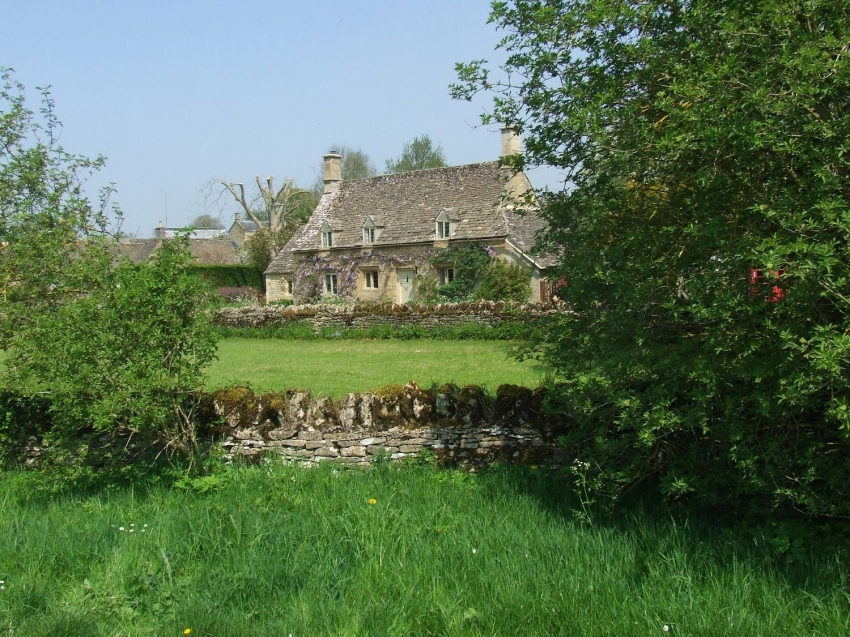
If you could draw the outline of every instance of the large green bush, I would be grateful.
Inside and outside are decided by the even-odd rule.
[[[531,277],[529,269],[502,259],[494,259],[489,265],[477,290],[475,296],[483,300],[503,301],[528,302],[531,294],[530,281]]]
[[[0,275],[3,285],[0,308],[7,359],[2,384],[18,396],[44,396],[50,403],[50,419],[35,432],[56,446],[78,446],[77,461],[85,458],[81,435],[95,431],[108,436],[137,435],[137,441],[154,438],[189,454],[194,446],[192,391],[201,386],[201,370],[215,355],[215,341],[209,318],[210,288],[190,272],[191,260],[186,237],[164,243],[147,264],[116,263],[110,231],[116,216],[108,214],[107,191],[94,209],[82,190],[86,176],[102,164],[68,154],[57,144],[54,133],[59,127],[49,95],[45,93],[39,117],[26,106],[24,88],[5,71],[0,96]]]
[[[501,45],[508,54],[503,80],[479,62],[461,66],[456,96],[468,98],[480,89],[500,91],[491,120],[514,122],[525,132],[526,155],[509,160],[515,165],[550,164],[567,170],[571,188],[544,198],[550,251],[562,255],[561,272],[569,282],[565,299],[575,312],[554,322],[544,350],[562,377],[551,408],[567,417],[575,429],[567,440],[584,484],[616,495],[645,480],[657,481],[670,497],[695,498],[714,503],[750,502],[753,511],[783,508],[814,515],[849,516],[850,471],[850,254],[850,55],[850,7],[834,0],[712,0],[603,3],[595,0],[515,0],[493,3],[492,21],[507,34]]]

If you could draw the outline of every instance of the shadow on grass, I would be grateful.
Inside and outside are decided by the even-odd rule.
[[[678,577],[675,566],[687,566],[699,578],[709,578],[725,571],[731,579],[753,577],[771,581],[780,588],[786,587],[797,595],[815,600],[843,594],[843,611],[846,621],[850,621],[850,596],[846,593],[850,576],[846,539],[850,534],[850,523],[808,521],[767,513],[754,514],[736,510],[696,509],[680,503],[666,503],[654,486],[634,490],[614,505],[587,501],[573,484],[573,477],[567,468],[526,465],[498,465],[481,472],[481,479],[501,481],[503,487],[530,498],[547,514],[577,527],[597,530],[628,542],[632,552],[628,580],[636,588],[658,578],[659,570],[670,565],[672,577]]]

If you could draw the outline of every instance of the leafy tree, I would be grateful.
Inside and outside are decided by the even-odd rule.
[[[189,225],[194,228],[203,229],[222,229],[224,227],[220,220],[208,214],[201,214],[191,221]]]
[[[345,146],[339,146],[337,151],[341,156],[341,175],[343,180],[349,180],[367,178],[375,176],[377,171],[369,156],[363,151],[359,149],[355,149]]]
[[[447,165],[441,145],[434,146],[432,141],[428,135],[416,136],[413,141],[404,145],[401,156],[395,160],[387,160],[386,165],[386,173],[397,173],[423,169],[443,167]]]
[[[195,404],[191,393],[201,385],[201,371],[214,355],[215,341],[208,321],[209,292],[200,280],[184,272],[192,260],[185,239],[165,242],[148,264],[116,263],[111,224],[120,222],[120,213],[108,215],[108,190],[102,193],[100,206],[94,209],[82,190],[86,177],[104,163],[101,158],[90,160],[67,153],[57,142],[59,127],[48,91],[43,91],[40,117],[26,106],[24,87],[6,69],[0,94],[0,277],[3,284],[0,308],[8,364],[2,380],[6,388],[24,395],[38,394],[50,398],[52,427],[40,431],[50,442],[76,445],[76,460],[84,461],[83,434],[92,430],[107,434],[138,433],[157,438],[188,452],[194,439],[190,412]]]
[[[850,319],[850,190],[848,186],[850,119],[850,8],[830,0],[714,0],[680,1],[518,0],[494,3],[491,19],[506,34],[500,45],[509,55],[502,78],[481,61],[460,65],[454,96],[467,99],[480,90],[496,91],[497,99],[485,120],[515,122],[525,133],[525,155],[512,160],[516,166],[546,164],[566,170],[570,187],[548,197],[543,213],[551,226],[545,241],[562,255],[562,273],[569,281],[566,299],[576,313],[556,320],[546,345],[549,358],[562,373],[557,408],[573,425],[567,441],[576,452],[584,483],[613,495],[646,479],[656,480],[670,497],[694,496],[716,502],[748,497],[768,506],[784,505],[812,514],[848,516],[850,504],[843,494],[850,479]]]

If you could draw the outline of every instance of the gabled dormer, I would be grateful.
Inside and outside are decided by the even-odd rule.
[[[380,235],[380,228],[376,225],[374,220],[371,215],[367,215],[365,220],[361,227],[362,229],[362,242],[364,246],[374,244]]]
[[[442,240],[449,240],[454,229],[455,222],[451,219],[445,210],[441,210],[435,220],[435,239],[439,241]]]
[[[332,228],[329,223],[325,221],[321,229],[321,246],[324,248],[328,248],[333,247],[334,243],[334,232]]]

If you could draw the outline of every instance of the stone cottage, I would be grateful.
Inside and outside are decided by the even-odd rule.
[[[532,188],[525,174],[503,166],[499,161],[415,171],[347,181],[341,180],[341,156],[333,152],[324,156],[324,193],[307,223],[294,235],[265,271],[268,301],[289,299],[304,300],[320,294],[349,296],[365,301],[390,301],[403,304],[417,299],[417,286],[426,276],[439,285],[452,282],[454,272],[448,247],[472,241],[484,243],[495,256],[527,267],[532,292],[529,301],[538,301],[548,296],[547,268],[555,264],[552,258],[532,255],[536,234],[545,227],[534,204],[526,202]],[[521,140],[512,128],[502,128],[502,156],[521,152]]]
[[[235,213],[234,221],[227,231],[227,235],[240,249],[244,246],[248,239],[256,233],[258,229],[257,223],[249,219],[243,219],[241,213]]]

